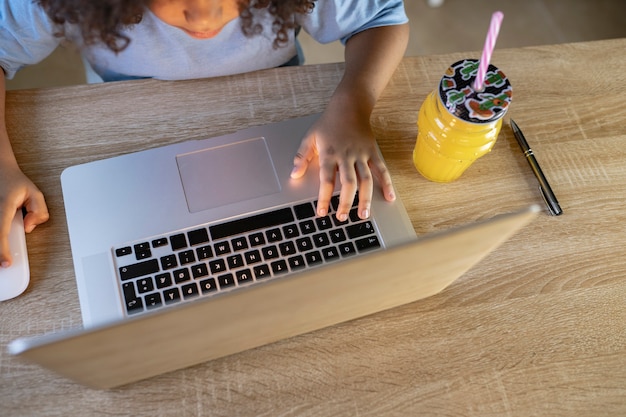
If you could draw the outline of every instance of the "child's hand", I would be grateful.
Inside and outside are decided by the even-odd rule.
[[[24,228],[27,233],[31,232],[36,226],[48,220],[49,216],[48,211],[43,194],[22,172],[17,166],[0,166],[0,199],[0,267],[10,267],[12,259],[8,241],[8,237],[13,217],[15,216],[17,209],[23,206],[27,209],[27,214],[24,219]]]
[[[385,200],[395,201],[395,195],[389,173],[378,151],[370,124],[370,117],[377,101],[398,65],[406,49],[409,37],[408,23],[402,25],[379,26],[364,30],[354,35],[346,42],[344,75],[329,100],[326,110],[305,136],[295,157],[291,178],[298,178],[303,175],[313,157],[317,154],[320,162],[320,186],[317,210],[318,216],[326,215],[338,171],[341,185],[340,200],[336,216],[341,220],[347,217],[357,189],[359,193],[358,216],[366,219],[370,214],[371,201],[373,190],[373,176],[379,181]]]
[[[341,185],[340,200],[337,214],[338,220],[346,220],[357,189],[359,193],[358,213],[360,218],[369,218],[373,188],[374,175],[380,184],[385,199],[389,201],[396,200],[390,175],[378,151],[368,119],[351,123],[339,116],[329,115],[328,111],[314,124],[304,137],[294,160],[294,167],[290,177],[299,178],[304,174],[313,157],[318,156],[320,165],[320,186],[317,209],[317,215],[322,216],[327,215],[330,199],[334,190],[335,177],[338,170]]]

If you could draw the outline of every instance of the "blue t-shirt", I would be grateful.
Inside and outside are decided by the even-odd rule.
[[[153,78],[165,80],[191,79],[235,74],[276,67],[285,64],[298,54],[295,33],[291,33],[286,45],[277,49],[272,46],[275,36],[271,29],[272,18],[266,10],[255,11],[258,20],[264,23],[262,33],[248,37],[242,33],[240,18],[229,22],[215,38],[201,40],[192,38],[181,30],[166,24],[146,9],[141,22],[126,29],[122,32],[132,40],[127,48],[117,54],[102,45],[84,46],[79,32],[74,25],[65,24],[63,38],[56,36],[59,30],[41,7],[31,0],[5,0],[0,3],[0,65],[10,80],[22,66],[38,63],[51,53],[61,42],[68,41],[79,48],[84,59],[104,81],[109,81],[139,78]],[[316,0],[314,10],[309,14],[295,16],[296,23],[313,38],[322,43],[340,40],[344,43],[352,36],[368,28],[401,24],[408,21],[402,0]]]

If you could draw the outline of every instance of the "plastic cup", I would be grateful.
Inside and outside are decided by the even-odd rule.
[[[493,65],[489,65],[486,75],[482,91],[475,91],[472,85],[478,69],[478,60],[466,59],[454,63],[446,72],[440,81],[439,88],[429,94],[419,110],[418,121],[418,134],[413,154],[413,161],[416,168],[425,178],[437,182],[450,182],[459,178],[473,162],[490,151],[496,142],[502,123],[502,118],[506,113],[512,97],[512,88],[505,74]]]

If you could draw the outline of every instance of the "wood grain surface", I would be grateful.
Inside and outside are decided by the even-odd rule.
[[[31,286],[20,298],[0,303],[0,416],[54,415],[305,416],[453,416],[620,416],[626,414],[626,181],[625,39],[498,50],[491,61],[506,73],[513,86],[513,102],[508,114],[522,128],[565,212],[557,218],[545,213],[440,294],[407,305],[108,391],[91,390],[30,364],[11,358],[4,349],[9,341],[18,337],[82,325],[72,266],[59,177],[63,169],[71,165],[184,140],[225,134],[245,127],[321,111],[342,75],[343,64],[283,68],[215,79],[169,82],[147,80],[7,93],[7,125],[19,163],[47,196],[52,219],[27,236],[31,271]],[[417,173],[411,162],[419,106],[450,64],[464,57],[479,58],[479,52],[404,58],[373,113],[372,123],[396,187],[419,235],[479,220],[533,203],[542,203],[537,184],[506,122],[492,152],[475,163],[458,181],[446,185],[429,182]]]

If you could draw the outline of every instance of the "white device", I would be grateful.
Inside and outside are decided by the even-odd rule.
[[[30,279],[30,275],[22,212],[20,208],[16,213],[13,219],[9,235],[9,242],[12,258],[12,265],[7,268],[0,268],[0,301],[8,300],[16,297],[24,292],[28,286]]]

